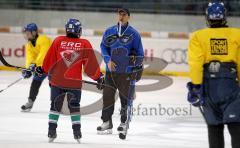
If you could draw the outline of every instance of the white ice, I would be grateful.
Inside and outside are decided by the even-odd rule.
[[[167,88],[160,90],[145,92],[137,92],[137,98],[134,102],[135,110],[138,106],[142,108],[138,111],[135,111],[135,115],[130,125],[129,133],[126,140],[119,140],[116,129],[119,124],[119,102],[116,103],[115,112],[113,119],[114,127],[114,131],[113,135],[97,135],[96,127],[101,124],[100,116],[101,112],[83,116],[81,120],[83,137],[79,145],[73,138],[70,117],[68,116],[61,116],[58,123],[59,123],[57,131],[58,136],[54,143],[48,143],[47,133],[48,125],[48,114],[50,106],[48,80],[45,80],[41,88],[37,99],[31,112],[29,113],[24,113],[20,111],[20,107],[27,101],[31,80],[32,79],[23,80],[10,88],[0,93],[0,148],[14,148],[19,147],[28,148],[43,148],[56,148],[54,147],[62,148],[73,147],[90,148],[145,148],[149,147],[154,148],[208,148],[207,132],[205,123],[198,110],[190,107],[186,100],[186,89],[185,85],[188,80],[187,78],[172,77],[173,81],[173,84]],[[166,115],[154,114],[150,115],[150,111],[148,110],[148,115],[142,111],[153,107],[157,108],[160,103],[162,107],[170,107],[175,108],[179,107],[186,108],[188,113],[187,115]],[[4,88],[13,81],[21,77],[20,72],[12,72],[0,71],[0,90]],[[101,94],[96,93],[84,90],[82,96],[81,107],[91,103],[92,103],[101,97]],[[226,147],[230,148],[230,137],[227,131],[225,131]],[[150,84],[156,82],[149,80],[143,80],[138,84]]]

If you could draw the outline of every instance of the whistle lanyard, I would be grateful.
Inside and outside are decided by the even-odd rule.
[[[123,36],[125,32],[126,32],[129,27],[129,25],[127,25],[127,27],[123,32],[121,35],[122,28],[121,27],[121,23],[119,22],[117,30],[118,31],[118,35],[119,37]]]

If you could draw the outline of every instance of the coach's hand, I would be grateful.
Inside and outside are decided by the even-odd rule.
[[[97,80],[98,85],[97,86],[98,89],[101,90],[104,88],[105,80],[104,75],[102,73],[101,75]]]
[[[114,62],[110,60],[107,65],[110,71],[116,71],[116,64]]]

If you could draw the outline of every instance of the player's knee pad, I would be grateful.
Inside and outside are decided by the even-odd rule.
[[[62,107],[64,102],[65,94],[58,94],[60,95],[51,98],[51,106],[50,110],[58,112],[61,112]]]
[[[64,93],[63,89],[53,86],[51,86],[51,110],[53,111],[60,112],[63,104],[64,100],[66,94]]]
[[[80,105],[81,91],[77,90],[73,90],[75,91],[71,91],[67,92],[68,108],[69,106],[70,113],[73,113],[80,112]]]

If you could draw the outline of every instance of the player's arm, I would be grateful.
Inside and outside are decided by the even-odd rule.
[[[82,60],[85,60],[81,63],[83,63],[84,71],[88,76],[94,80],[96,80],[101,76],[100,67],[96,57],[93,49],[90,43],[86,39],[85,46],[85,50],[84,48],[85,57],[87,57]]]
[[[239,85],[240,83],[240,41],[239,44],[237,51],[238,51],[237,54],[237,70]]]
[[[47,52],[47,53],[43,61],[42,68],[43,72],[47,74],[52,67],[57,61],[57,52],[56,54],[58,47],[58,43],[55,39],[54,41]]]
[[[205,101],[203,97],[202,92],[203,87],[202,86],[203,77],[203,73],[204,55],[203,50],[200,45],[200,43],[195,33],[194,32],[190,39],[189,43],[188,52],[188,62],[190,70],[189,73],[191,80],[192,81],[187,83],[188,93],[188,102],[192,104],[194,106],[198,107],[204,104]]]
[[[101,50],[101,54],[103,59],[106,64],[109,63],[110,59],[111,61],[111,56],[109,52],[109,48],[108,45],[105,44],[105,40],[107,36],[107,31],[105,31],[105,32],[102,39],[100,46]]]
[[[204,57],[204,53],[202,48],[201,47],[197,37],[196,34],[193,34],[189,42],[188,53],[188,62],[190,70],[189,73],[191,80],[193,84],[202,84],[203,78],[203,71]]]
[[[144,57],[144,51],[142,43],[140,34],[137,32],[136,33],[133,40],[133,46],[135,53],[134,52],[135,60],[135,66],[138,65],[142,65]]]
[[[41,38],[40,42],[39,40],[40,49],[39,53],[36,59],[35,64],[38,66],[42,66],[43,61],[47,52],[48,52],[48,50],[51,45],[51,40],[46,37],[42,38]]]

